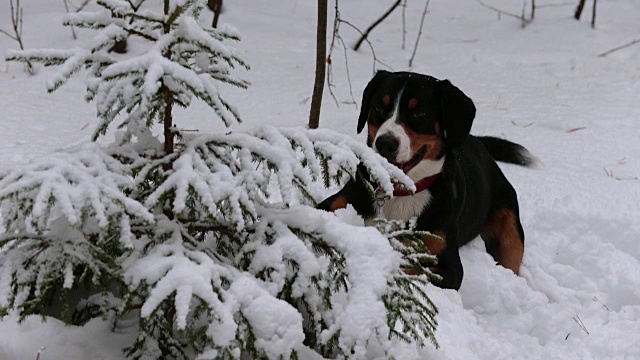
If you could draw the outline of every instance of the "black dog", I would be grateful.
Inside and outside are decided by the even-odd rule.
[[[425,244],[438,259],[434,272],[442,276],[441,287],[459,289],[464,274],[458,248],[480,235],[484,241],[488,252],[496,262],[518,274],[524,251],[524,235],[520,220],[516,193],[495,162],[499,161],[528,166],[533,165],[535,159],[523,146],[493,137],[478,137],[469,135],[475,113],[475,107],[471,99],[447,80],[438,80],[429,76],[406,72],[392,73],[380,70],[365,88],[357,129],[359,134],[368,125],[367,144],[392,163],[402,169],[416,184],[417,191],[414,195],[401,188],[394,191],[394,197],[388,200],[380,207],[362,182],[351,179],[341,191],[322,202],[318,207],[330,211],[352,204],[358,213],[366,219],[374,218],[380,210],[386,219],[406,220],[417,216],[417,229],[429,231],[443,238],[444,242],[425,240]]]

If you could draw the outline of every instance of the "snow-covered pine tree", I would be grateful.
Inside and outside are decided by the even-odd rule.
[[[173,106],[188,106],[194,96],[206,102],[227,125],[239,119],[237,111],[219,96],[217,82],[247,87],[230,72],[237,65],[248,67],[235,50],[222,42],[239,39],[238,32],[228,26],[206,30],[197,19],[206,0],[163,0],[162,13],[145,8],[136,13],[122,0],[98,0],[103,11],[68,15],[65,24],[99,30],[90,47],[66,51],[36,50],[9,53],[8,59],[59,65],[61,70],[47,86],[52,92],[83,67],[87,73],[87,99],[95,101],[100,122],[93,136],[94,140],[118,122],[116,141],[107,147],[94,143],[58,152],[25,165],[0,171],[0,202],[4,231],[0,237],[0,316],[16,310],[22,318],[32,314],[53,314],[51,307],[61,303],[59,318],[79,325],[95,317],[109,318],[117,329],[129,319],[135,319],[137,334],[126,354],[135,359],[179,359],[300,358],[299,352],[315,351],[325,356],[364,359],[374,352],[391,359],[398,351],[398,339],[406,346],[422,346],[433,339],[436,310],[424,291],[432,275],[422,266],[435,259],[426,253],[421,238],[431,234],[412,232],[412,224],[381,221],[377,227],[364,228],[345,223],[332,214],[314,209],[309,186],[319,179],[329,182],[362,177],[363,169],[382,192],[391,195],[394,182],[414,186],[401,171],[352,138],[324,130],[282,129],[264,127],[248,132],[186,136],[173,126]],[[118,61],[108,51],[115,41],[132,35],[148,41],[147,50]],[[163,128],[163,142],[152,134],[156,124]],[[406,275],[407,268],[420,275]]]

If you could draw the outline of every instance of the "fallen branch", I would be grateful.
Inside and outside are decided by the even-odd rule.
[[[582,127],[578,127],[572,128],[566,131],[567,133],[571,133],[586,129],[586,127],[584,126],[580,126]]]
[[[639,180],[639,178],[637,177],[621,177],[614,175],[613,171],[606,168],[603,168],[605,172],[607,175],[608,176],[616,180],[620,181]]]
[[[573,319],[588,336],[590,334],[586,328],[586,327],[580,318],[579,315],[576,315]]]
[[[623,45],[619,46],[604,52],[598,55],[598,57],[604,57],[612,53],[617,51],[622,50],[633,45],[637,43],[640,43],[640,39],[636,39],[632,41]]]
[[[610,310],[607,305],[606,305],[602,302],[595,296],[593,297],[593,301],[600,303],[607,311],[611,311]]]

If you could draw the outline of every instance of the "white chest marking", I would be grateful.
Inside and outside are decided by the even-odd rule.
[[[413,217],[419,216],[429,204],[432,197],[431,192],[427,189],[413,195],[394,197],[385,202],[382,208],[382,212],[385,218],[389,220],[396,220],[407,221]]]
[[[428,188],[416,194],[407,196],[398,196],[386,201],[382,207],[382,215],[389,220],[398,220],[407,221],[413,217],[419,216],[430,203],[432,198],[431,193]],[[423,160],[406,174],[413,180],[417,181],[441,172],[445,161],[445,156],[437,160]]]

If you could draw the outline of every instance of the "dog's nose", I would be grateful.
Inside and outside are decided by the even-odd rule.
[[[397,153],[399,146],[399,142],[396,137],[390,134],[384,134],[377,138],[375,142],[375,147],[379,154],[386,158],[390,160],[394,159]]]

